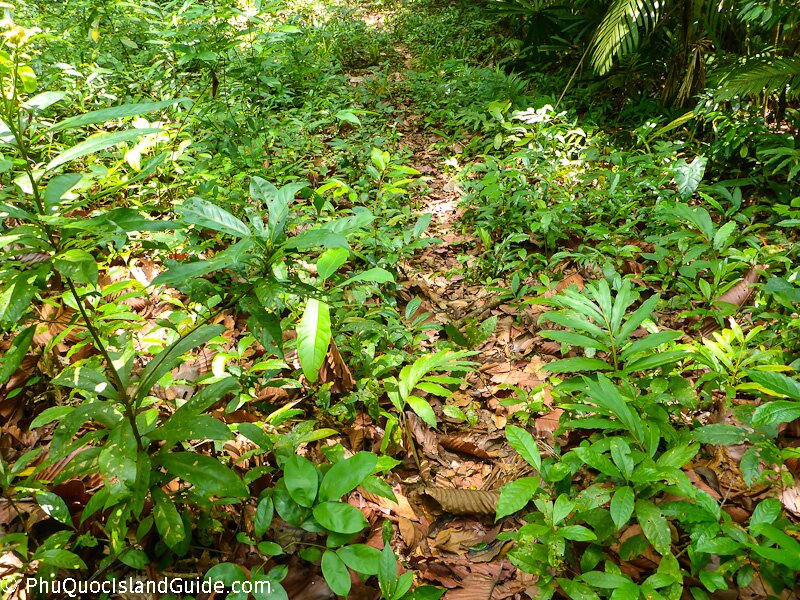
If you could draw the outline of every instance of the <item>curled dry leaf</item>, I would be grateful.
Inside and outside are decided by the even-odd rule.
[[[755,284],[761,279],[761,272],[767,268],[767,265],[756,265],[747,271],[744,277],[736,284],[727,291],[715,299],[712,303],[717,306],[729,304],[735,306],[737,312],[743,308],[751,297],[755,290]],[[699,331],[702,336],[707,336],[718,329],[719,325],[713,317],[707,317],[703,322]]]
[[[356,385],[349,369],[342,357],[332,337],[331,339],[325,361],[322,366],[319,375],[319,379],[320,383],[328,383],[333,382],[331,389],[331,393],[340,394],[350,390]]]
[[[495,514],[497,502],[499,496],[498,492],[479,490],[453,489],[429,487],[424,490],[426,494],[434,499],[446,511],[453,514],[471,514],[486,515]]]
[[[440,440],[440,444],[446,449],[471,455],[481,459],[488,460],[492,458],[483,447],[487,441],[486,437],[474,432],[466,431],[468,432],[459,432],[453,435],[443,436]]]

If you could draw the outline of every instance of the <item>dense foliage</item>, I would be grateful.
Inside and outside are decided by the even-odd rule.
[[[566,4],[544,1],[341,3],[320,0],[31,2],[3,5],[0,72],[0,589],[6,599],[22,592],[26,576],[119,579],[135,574],[194,573],[225,584],[269,582],[255,597],[427,599],[452,598],[710,598],[725,589],[747,597],[792,598],[800,582],[800,340],[798,247],[800,151],[796,142],[800,4],[773,0],[728,2],[620,0]]]

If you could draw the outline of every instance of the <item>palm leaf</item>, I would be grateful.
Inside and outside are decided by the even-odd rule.
[[[660,3],[649,0],[613,0],[612,3],[590,42],[589,50],[591,63],[596,73],[603,75],[609,71],[615,57],[619,58],[635,50],[639,46],[640,30],[647,31],[652,30],[660,16],[659,11]]]
[[[761,57],[749,59],[742,65],[723,72],[718,89],[715,95],[718,100],[728,100],[736,96],[743,97],[755,95],[765,90],[775,93],[781,92],[788,87],[788,93],[796,96],[800,89],[800,57]]]

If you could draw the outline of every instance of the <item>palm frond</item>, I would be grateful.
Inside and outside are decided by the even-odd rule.
[[[660,8],[664,3],[657,0],[613,0],[611,5],[591,40],[589,48],[592,66],[596,73],[603,75],[609,71],[615,57],[619,58],[638,48],[641,31],[647,32],[654,27],[660,16]]]
[[[766,90],[775,93],[779,93],[785,90],[792,96],[800,95],[800,57],[761,57],[747,60],[744,64],[729,70],[723,73],[715,97],[719,100],[728,100],[737,96],[742,97],[752,96]]]

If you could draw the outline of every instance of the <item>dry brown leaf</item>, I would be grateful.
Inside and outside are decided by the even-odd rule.
[[[474,432],[468,431],[466,432],[459,432],[453,435],[443,436],[440,440],[440,444],[445,448],[452,451],[465,453],[481,459],[488,460],[492,458],[481,446],[486,443],[487,439],[483,436]],[[481,437],[483,439],[481,445]]]
[[[439,451],[438,447],[439,443],[436,435],[425,422],[414,413],[410,411],[406,411],[406,416],[414,439],[421,447],[424,454],[429,457],[437,460],[439,456]]]
[[[350,390],[356,385],[349,369],[342,357],[332,337],[325,360],[320,370],[319,377],[320,383],[328,383],[333,382],[331,389],[332,393],[339,394]]]
[[[493,590],[497,582],[502,566],[497,563],[485,563],[471,565],[471,570],[462,580],[459,588],[447,591],[443,598],[445,600],[491,600]]]
[[[761,278],[761,272],[767,268],[767,265],[756,265],[747,271],[744,277],[726,292],[711,302],[715,305],[726,304],[730,304],[736,306],[736,312],[740,311],[745,305],[755,291],[755,285]],[[699,331],[702,336],[707,336],[720,327],[715,318],[709,316],[703,322]]]
[[[438,502],[445,511],[454,514],[475,514],[484,515],[495,514],[497,502],[499,496],[498,492],[478,490],[454,489],[427,487],[424,492]]]

